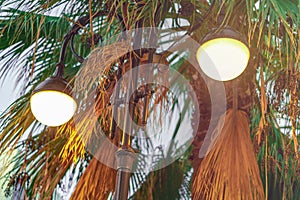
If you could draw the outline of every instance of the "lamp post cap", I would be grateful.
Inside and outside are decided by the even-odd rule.
[[[133,162],[136,160],[137,156],[133,150],[134,149],[129,148],[127,149],[119,149],[116,153],[117,165],[117,169],[122,171],[126,171],[130,172],[132,169]]]

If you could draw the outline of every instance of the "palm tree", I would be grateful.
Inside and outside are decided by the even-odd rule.
[[[149,139],[139,141],[132,137],[132,144],[135,149],[141,152],[136,169],[138,173],[133,173],[130,178],[129,199],[300,199],[299,148],[299,92],[300,78],[299,67],[300,3],[295,0],[223,1],[208,0],[150,1],[75,0],[21,1],[5,0],[0,2],[1,13],[0,18],[0,74],[3,79],[11,72],[18,77],[18,83],[23,86],[18,99],[1,114],[0,129],[0,153],[10,159],[12,170],[1,175],[6,181],[5,185],[7,196],[17,197],[26,196],[30,199],[54,199],[60,195],[67,199],[113,199],[116,182],[116,170],[97,160],[88,144],[100,138],[108,138],[112,144],[119,147],[122,130],[117,126],[112,138],[111,122],[115,107],[111,97],[120,73],[125,73],[134,67],[131,61],[138,63],[150,63],[159,56],[158,62],[166,62],[185,77],[193,89],[196,101],[189,101],[189,89],[178,82],[174,77],[161,77],[179,98],[172,100],[172,94],[163,87],[151,85],[142,100],[137,100],[132,115],[136,123],[143,123],[145,104],[148,109],[146,121],[150,121],[157,132],[171,135],[172,140],[161,149],[156,139],[163,136],[156,135]],[[207,84],[219,84],[219,82],[208,79],[188,61],[191,56],[189,49],[181,48],[178,52],[149,48],[129,54],[127,44],[122,43],[122,32],[145,27],[157,27],[161,29],[157,46],[165,45],[171,48],[182,42],[180,47],[185,46],[184,36],[199,42],[213,28],[220,26],[220,17],[222,26],[228,25],[237,30],[246,37],[249,44],[251,55],[248,66],[244,73],[235,80],[223,83],[227,102],[225,111],[216,116],[212,115],[212,103]],[[82,57],[87,58],[82,65],[78,56],[74,56],[68,47],[64,61],[64,78],[75,87],[77,78],[82,80],[85,90],[76,90],[79,101],[78,105],[87,105],[82,95],[93,88],[97,80],[96,106],[80,115],[76,119],[56,128],[44,126],[35,119],[30,109],[30,97],[35,87],[54,73],[64,37],[75,23],[80,29],[74,40],[74,47]],[[193,126],[194,136],[183,141],[179,131],[187,129],[187,125]],[[150,164],[154,171],[143,168],[149,160],[143,153],[149,150],[156,151]],[[213,143],[206,143],[205,138],[208,134],[210,124],[217,139],[210,138]],[[114,154],[110,148],[104,145],[101,149],[108,158],[113,158]],[[203,145],[208,145],[209,152],[204,152],[205,156],[198,155]],[[92,80],[89,73],[98,70],[99,75]],[[168,37],[175,32],[182,33],[176,38]],[[85,18],[86,26],[79,19],[83,16],[89,16]],[[200,111],[200,116],[195,112],[197,105]],[[87,75],[78,78],[78,73]],[[103,61],[103,65],[98,67],[99,61]],[[168,157],[171,162],[164,164]],[[142,129],[147,133],[150,129]],[[98,129],[104,130],[99,134]]]

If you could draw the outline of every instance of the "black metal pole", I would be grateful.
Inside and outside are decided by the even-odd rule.
[[[118,169],[117,176],[117,182],[123,184],[120,184],[116,191],[116,200],[126,200],[128,195],[129,181],[131,173],[130,172],[120,171]]]
[[[127,200],[128,195],[129,183],[133,163],[136,158],[136,156],[133,150],[131,149],[121,149],[116,152],[117,163],[117,174],[116,183],[115,200]]]
[[[132,120],[134,119],[125,118],[124,121],[125,119],[124,127],[122,135],[121,148],[117,151],[116,155],[117,163],[117,175],[116,184],[115,195],[114,200],[127,200],[129,187],[129,182],[132,169],[132,165],[135,159],[135,154],[131,147],[131,137],[128,133],[132,133]],[[134,85],[136,85],[136,78],[138,77],[133,77],[131,73],[132,81],[128,85],[127,97],[126,97],[128,104],[129,102],[128,108],[128,112],[132,114],[131,116],[134,116],[135,103],[134,100],[132,105],[130,101],[130,96],[131,92],[134,88]],[[135,66],[136,64],[137,63],[133,62],[132,66]]]
[[[132,122],[133,119],[125,118],[124,128],[123,131],[121,145],[121,149],[116,153],[117,163],[117,179],[114,200],[126,200],[128,196],[129,184],[132,167],[133,163],[136,158],[136,154],[131,147],[131,138],[132,128],[133,125]],[[142,30],[136,29],[136,33],[133,39],[133,43],[134,53],[130,54],[131,65],[131,69],[138,66],[140,63],[141,52]],[[131,80],[128,84],[127,94],[126,96],[125,103],[128,103],[127,112],[131,113],[131,117],[135,116],[134,115],[135,105],[136,101],[130,102],[132,93],[136,89],[138,78],[138,73],[133,74],[130,69],[129,75]],[[136,28],[141,28],[143,23],[141,19],[136,22]],[[122,24],[124,29],[127,28]],[[119,16],[119,20],[123,18]]]

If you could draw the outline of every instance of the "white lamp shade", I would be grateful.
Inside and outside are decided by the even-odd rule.
[[[43,90],[45,91],[40,91],[32,95],[30,100],[31,108],[33,114],[38,121],[45,125],[50,126],[59,126],[69,121],[75,113],[77,105],[74,99],[70,96],[62,92],[53,90]]]
[[[199,48],[196,55],[198,61],[201,69],[207,76],[215,80],[222,81],[228,81],[233,79],[237,77],[244,71],[247,66],[249,60],[250,54],[249,48],[242,42],[236,39],[230,38],[214,38],[216,39],[209,40],[202,44]]]

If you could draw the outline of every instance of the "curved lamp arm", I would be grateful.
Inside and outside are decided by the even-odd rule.
[[[71,50],[74,55],[78,61],[78,62],[82,63],[84,60],[84,58],[78,55],[74,48],[74,44],[73,43],[75,35],[78,34],[78,31],[89,23],[89,21],[91,18],[93,19],[103,14],[103,12],[99,11],[92,15],[93,16],[87,15],[82,17],[78,19],[72,27],[70,31],[64,36],[64,38],[61,49],[60,53],[59,60],[58,64],[56,66],[57,68],[53,75],[56,77],[62,77],[64,73],[64,69],[65,65],[64,62],[66,54],[66,49],[70,41],[71,43]]]

